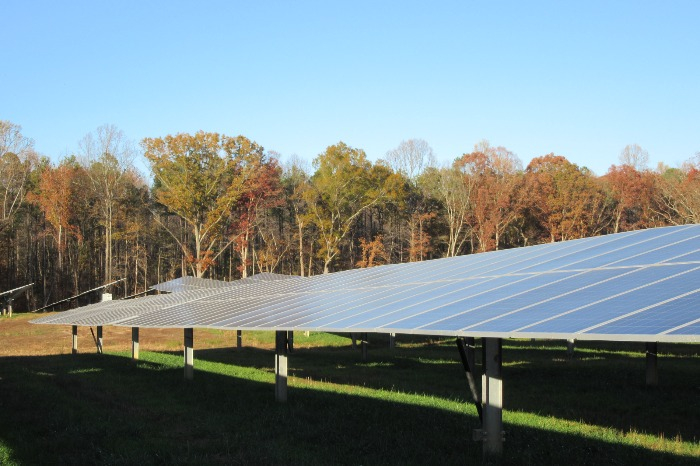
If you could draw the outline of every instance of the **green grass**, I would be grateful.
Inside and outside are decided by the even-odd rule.
[[[472,464],[480,462],[481,446],[471,440],[471,430],[479,426],[475,409],[468,401],[467,384],[453,340],[400,337],[401,344],[392,351],[386,348],[386,337],[373,336],[368,362],[361,362],[360,352],[351,350],[346,336],[313,333],[309,336],[295,334],[295,351],[289,358],[289,401],[283,405],[274,401],[273,351],[253,347],[195,350],[195,378],[185,382],[180,350],[167,353],[141,352],[141,360],[133,364],[128,352],[113,353],[0,358],[0,464]],[[504,346],[505,464],[631,464],[698,464],[700,460],[700,345],[661,345],[659,387],[645,387],[643,344],[579,343],[574,360],[567,360],[562,342],[505,341]],[[245,345],[272,345],[275,336],[268,332],[245,332]],[[207,331],[197,335],[195,341],[206,339],[234,342],[230,332]]]

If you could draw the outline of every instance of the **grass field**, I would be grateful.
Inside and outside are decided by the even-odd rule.
[[[396,349],[388,349],[386,337],[372,334],[368,362],[361,362],[360,351],[351,349],[348,337],[327,334],[295,335],[295,351],[289,358],[289,401],[284,404],[274,402],[273,333],[244,333],[244,349],[234,350],[235,332],[195,329],[195,376],[193,381],[183,381],[182,332],[141,329],[141,359],[136,364],[130,360],[129,329],[105,328],[105,355],[95,355],[89,329],[80,328],[80,355],[70,355],[70,328],[27,324],[31,316],[18,315],[0,320],[0,464],[400,464],[479,464],[482,446],[471,440],[471,430],[479,426],[475,408],[469,403],[467,385],[454,340],[398,336]],[[643,344],[579,343],[574,360],[566,359],[564,341],[504,341],[505,464],[627,465],[700,464],[700,345],[660,345],[659,387],[645,387]]]

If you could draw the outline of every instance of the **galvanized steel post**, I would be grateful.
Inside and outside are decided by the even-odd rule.
[[[138,360],[139,358],[139,327],[132,327],[132,360]]]
[[[275,367],[275,397],[277,402],[287,402],[287,338],[288,334],[287,331],[276,331],[276,344]]]
[[[502,417],[503,394],[502,389],[502,338],[483,338],[482,343],[484,372],[482,382],[483,426],[483,451],[485,463],[498,462],[502,454],[504,435]]]
[[[187,380],[193,380],[193,328],[184,328],[184,361],[185,365],[184,370],[184,378]]]

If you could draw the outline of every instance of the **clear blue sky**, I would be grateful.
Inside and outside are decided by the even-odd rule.
[[[180,2],[176,1],[65,1],[3,0],[0,4],[0,41],[3,50],[0,71],[0,118],[23,126],[23,134],[35,140],[37,150],[55,160],[78,150],[78,141],[101,125],[114,124],[132,140],[201,130],[244,135],[285,156],[296,154],[309,160],[340,140],[366,151],[371,159],[381,158],[404,139],[422,138],[431,145],[440,161],[449,161],[472,148],[481,138],[509,148],[526,164],[534,157],[553,152],[603,175],[627,144],[636,143],[649,151],[652,169],[659,160],[674,166],[700,152],[700,1],[493,1],[419,2],[339,1]]]

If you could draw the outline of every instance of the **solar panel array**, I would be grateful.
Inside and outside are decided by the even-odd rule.
[[[234,281],[226,281],[185,276],[157,284],[151,287],[152,290],[171,293],[204,289],[217,289],[230,287],[260,281],[270,281],[294,278],[300,277],[264,272]]]
[[[516,338],[574,338],[578,339],[694,342],[700,339],[700,224],[638,231],[451,258],[354,270],[293,280],[261,280],[231,287],[180,292],[165,301],[162,296],[145,297],[131,302],[117,301],[97,304],[56,316],[47,316],[34,322],[79,325],[115,325],[139,327],[207,327],[223,329],[401,333]]]

